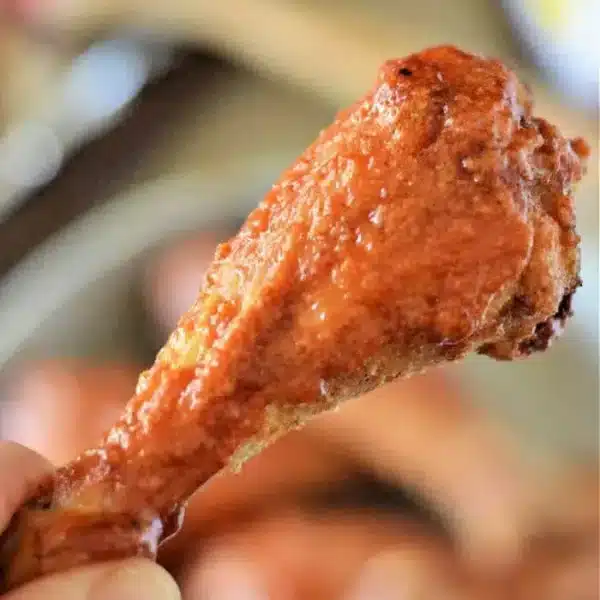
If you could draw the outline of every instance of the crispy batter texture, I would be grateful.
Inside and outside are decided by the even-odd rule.
[[[157,545],[176,528],[184,502],[198,487],[226,466],[236,468],[283,432],[301,425],[308,417],[386,382],[475,351],[506,360],[545,349],[571,313],[570,298],[579,284],[579,254],[571,186],[580,179],[588,149],[582,140],[567,141],[552,124],[532,116],[530,94],[505,65],[443,46],[384,64],[373,89],[351,108],[341,113],[280,179],[233,239],[219,247],[196,304],[183,317],[151,368],[143,375],[123,417],[97,446],[58,472],[17,516],[5,541],[3,562],[7,585],[94,560],[137,554],[155,556]]]

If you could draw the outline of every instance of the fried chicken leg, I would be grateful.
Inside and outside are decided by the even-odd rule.
[[[582,140],[567,141],[551,124],[532,116],[530,94],[504,65],[443,46],[384,64],[372,91],[335,120],[278,181],[235,238],[219,247],[197,301],[182,319],[150,369],[143,374],[124,415],[100,443],[46,481],[16,517],[4,538],[1,561],[7,588],[46,573],[88,562],[137,554],[154,556],[159,543],[176,530],[185,502],[196,489],[225,467],[237,468],[267,444],[315,414],[386,382],[475,351],[506,360],[544,350],[570,314],[571,296],[579,284],[579,254],[571,186],[580,179],[588,149]]]

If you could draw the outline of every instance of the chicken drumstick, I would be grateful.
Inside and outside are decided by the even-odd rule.
[[[124,415],[99,444],[48,479],[15,517],[3,540],[1,564],[7,588],[46,573],[92,561],[138,554],[154,556],[159,543],[176,530],[186,498],[225,466],[236,468],[278,436],[315,414],[387,381],[475,351],[505,360],[544,350],[570,313],[571,296],[579,284],[579,255],[571,187],[581,177],[588,150],[583,140],[568,141],[548,122],[532,116],[530,94],[502,64],[442,46],[384,64],[372,91],[335,120],[282,176],[235,237],[219,247],[196,303],[183,317],[151,368],[143,374]]]

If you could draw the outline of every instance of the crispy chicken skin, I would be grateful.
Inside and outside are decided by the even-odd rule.
[[[15,518],[4,539],[2,564],[7,588],[46,573],[91,561],[137,554],[154,556],[158,544],[176,530],[186,498],[225,466],[235,468],[281,434],[315,414],[385,382],[474,351],[509,360],[545,349],[570,314],[571,296],[579,284],[579,254],[571,186],[580,179],[588,149],[584,141],[564,139],[553,125],[532,116],[530,95],[506,66],[450,47],[439,47],[383,64],[373,90],[334,121],[279,180],[233,239],[219,247],[195,305],[184,315],[153,366],[143,374],[124,415],[99,444],[44,482]]]

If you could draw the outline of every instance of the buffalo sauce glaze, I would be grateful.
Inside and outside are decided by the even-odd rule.
[[[51,510],[52,519],[68,523],[70,516],[132,516],[132,525],[148,554],[174,527],[180,507],[195,490],[225,466],[236,467],[281,433],[306,421],[309,416],[390,379],[478,349],[499,358],[513,358],[547,346],[542,336],[570,311],[565,303],[578,284],[578,252],[570,185],[581,177],[585,143],[566,140],[550,125],[531,116],[530,98],[513,73],[500,64],[444,46],[384,64],[373,91],[340,116],[276,183],[236,237],[219,247],[197,302],[182,318],[153,366],[142,377],[124,415],[99,446],[62,469],[43,488],[33,506]],[[94,556],[94,549],[83,535],[79,551]]]

